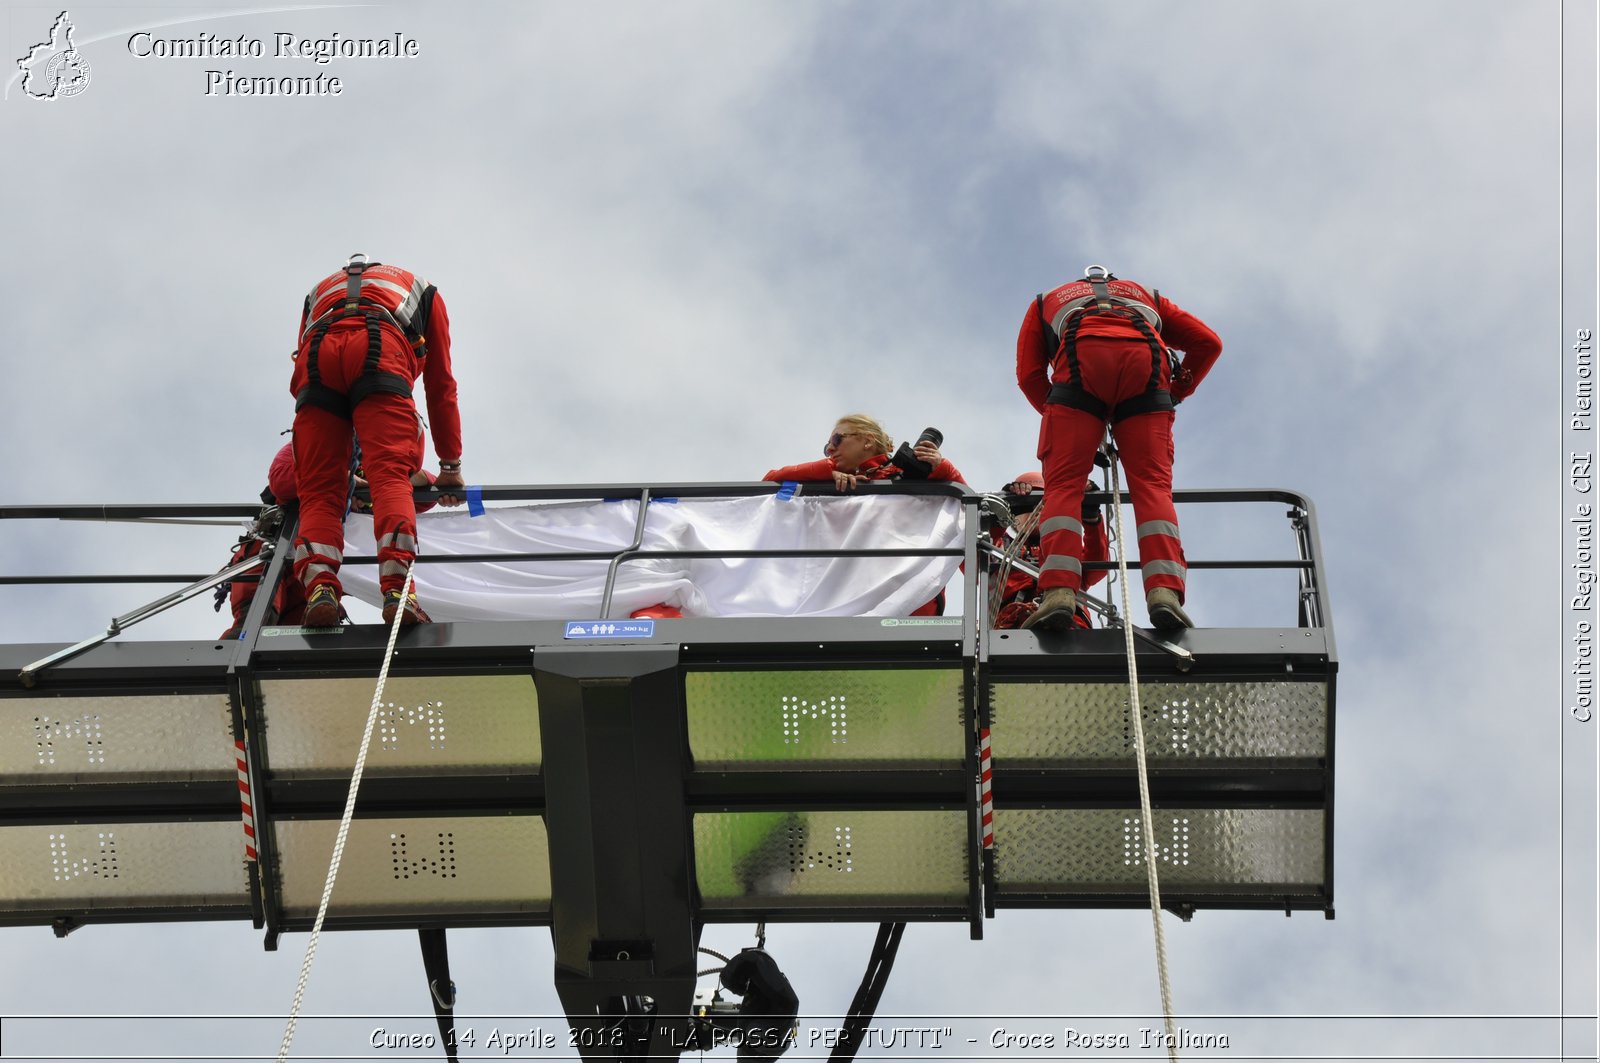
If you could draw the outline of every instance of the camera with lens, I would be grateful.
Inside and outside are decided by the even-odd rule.
[[[917,457],[914,451],[916,446],[926,442],[941,448],[944,438],[942,432],[933,426],[924,429],[915,443],[902,442],[893,457],[892,463],[902,471],[903,478],[910,480],[927,480],[933,471],[933,466]]]

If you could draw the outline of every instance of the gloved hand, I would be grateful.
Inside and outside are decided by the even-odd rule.
[[[1085,496],[1081,508],[1081,520],[1086,524],[1099,522],[1102,518],[1101,508],[1099,504],[1090,500],[1089,493],[1098,491],[1099,487],[1090,479],[1085,489]]]
[[[364,477],[364,469],[357,469],[353,477],[353,486],[356,491],[365,491],[369,492],[367,500],[359,497],[353,497],[351,501],[351,511],[358,513],[371,513],[373,509],[370,499],[370,488],[368,482]]]
[[[1194,387],[1193,374],[1186,368],[1181,365],[1173,375],[1169,391],[1175,404],[1180,403],[1192,394]]]

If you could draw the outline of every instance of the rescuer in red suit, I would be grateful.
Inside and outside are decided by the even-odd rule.
[[[262,494],[263,503],[283,508],[298,502],[298,492],[293,447],[292,443],[281,446],[269,468],[268,487]],[[264,564],[261,570],[238,577],[227,584],[233,623],[219,638],[226,640],[237,638],[265,571]],[[299,580],[292,576],[279,582],[274,594],[273,607],[278,623],[292,625],[302,624],[305,605],[304,589]],[[232,565],[259,554],[264,542],[257,534],[251,533],[242,538],[228,563]],[[431,487],[434,480],[433,474],[420,470],[411,477],[414,487]],[[371,504],[354,499],[350,507],[356,512],[371,513]],[[364,488],[369,487],[358,469],[354,486]],[[429,501],[417,507],[419,514],[433,508],[435,502]]]
[[[412,476],[424,461],[423,427],[412,394],[412,383],[421,375],[440,472],[436,481],[441,505],[458,505],[462,500],[460,417],[451,366],[449,324],[444,302],[433,286],[406,269],[370,262],[357,253],[345,267],[319,282],[305,299],[291,390],[296,397],[294,445],[301,516],[294,560],[295,575],[306,589],[306,626],[333,626],[341,617],[338,569],[342,560],[344,511],[351,477],[352,427],[360,442],[366,478],[371,490],[385,623],[401,612],[404,626],[428,620],[414,593],[401,602],[405,575],[417,552]]]
[[[269,468],[268,487],[262,494],[263,503],[273,506],[286,506],[298,500],[292,444],[284,444],[276,454]],[[231,626],[218,637],[223,640],[237,639],[266,567],[237,577],[227,585],[232,618]],[[273,604],[279,623],[298,624],[302,622],[304,606],[303,589],[296,579],[281,580],[274,594]],[[242,537],[229,561],[229,566],[258,555],[264,541],[253,531]],[[220,609],[222,599],[220,592],[216,606]]]
[[[1038,585],[1033,576],[1014,568],[1008,572],[993,626],[1004,629],[1020,627],[1037,609]],[[1011,528],[996,526],[991,531],[991,542],[999,548],[1009,549],[1016,536],[1025,536],[1023,542],[1015,545],[1015,555],[1036,567],[1039,563],[1039,508],[1014,520]],[[1085,501],[1082,506],[1084,562],[1104,562],[1108,556],[1108,540],[1098,504]],[[1007,495],[1024,497],[1037,493],[1043,496],[1044,481],[1041,473],[1030,470],[1019,475],[1001,490]],[[1077,602],[1073,615],[1072,627],[1087,628],[1092,626],[1088,610],[1082,602]],[[1105,569],[1085,570],[1084,581],[1085,590],[1106,577]],[[1092,480],[1086,484],[1085,493],[1097,489]]]
[[[770,470],[762,478],[772,482],[815,482],[832,480],[839,491],[852,491],[860,481],[890,479],[901,475],[903,471],[892,462],[893,442],[877,420],[863,414],[849,414],[839,419],[823,449],[824,459]],[[917,458],[931,467],[927,480],[965,483],[956,467],[943,457],[937,445],[923,440],[913,448]],[[936,598],[913,611],[912,616],[940,615],[943,609],[945,595],[942,590]]]
[[[1127,477],[1137,525],[1140,562],[1151,621],[1158,627],[1172,630],[1193,626],[1183,608],[1186,568],[1171,491],[1173,406],[1193,393],[1221,353],[1221,340],[1204,322],[1144,286],[1113,277],[1103,267],[1089,266],[1083,280],[1071,281],[1037,297],[1025,316],[1017,341],[1017,383],[1042,417],[1038,451],[1047,487],[1041,525],[1043,601],[1025,627],[1058,630],[1070,627],[1082,578],[1082,523],[1078,513],[1094,454],[1109,422]],[[1168,346],[1186,353],[1174,374]]]

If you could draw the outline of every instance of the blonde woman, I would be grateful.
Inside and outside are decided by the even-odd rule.
[[[839,418],[823,448],[824,459],[770,470],[762,479],[774,482],[825,482],[831,479],[839,491],[853,491],[859,481],[893,479],[905,472],[892,462],[893,441],[876,420],[864,414],[849,414]],[[927,480],[965,483],[956,467],[942,456],[937,444],[923,440],[914,449],[917,458],[931,467]],[[942,590],[937,597],[914,611],[913,616],[943,615],[946,594]]]
[[[890,479],[900,476],[904,471],[892,463],[893,441],[876,420],[864,414],[847,414],[838,420],[823,448],[824,459],[769,470],[762,479],[774,482],[821,482],[832,479],[840,491],[852,491],[859,481]],[[926,478],[933,481],[964,482],[956,467],[943,457],[937,445],[923,440],[914,449],[917,458],[933,468]]]

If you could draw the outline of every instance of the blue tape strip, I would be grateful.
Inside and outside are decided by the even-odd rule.
[[[792,499],[796,493],[799,486],[797,482],[793,481],[784,481],[775,496],[778,500],[787,501]]]
[[[483,515],[485,511],[482,499],[482,489],[480,485],[468,485],[465,492],[469,515],[474,517]]]

